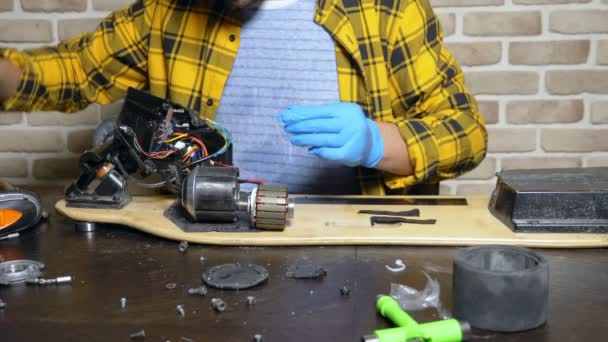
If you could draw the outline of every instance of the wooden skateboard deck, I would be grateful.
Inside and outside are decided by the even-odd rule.
[[[464,197],[444,196],[428,197],[320,197],[314,196],[316,200],[325,199],[318,204],[309,196],[296,197],[300,203],[296,204],[295,217],[291,219],[284,231],[187,233],[174,224],[162,214],[174,202],[176,197],[157,196],[135,197],[129,205],[121,210],[68,208],[63,200],[55,205],[59,213],[76,221],[119,224],[161,237],[178,241],[186,241],[203,244],[257,246],[322,245],[423,245],[464,246],[496,244],[554,248],[587,248],[608,246],[608,234],[538,233],[514,233],[491,214],[487,208],[489,197]],[[370,226],[370,215],[357,213],[363,209],[402,211],[419,207],[421,214],[419,219],[437,219],[435,225],[397,224]],[[423,200],[419,203],[397,204],[391,202]],[[459,199],[466,199],[466,205],[449,204]],[[384,203],[378,206],[377,199]]]

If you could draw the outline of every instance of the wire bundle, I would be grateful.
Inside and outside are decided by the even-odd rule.
[[[224,142],[223,146],[213,153],[210,154],[205,143],[196,137],[188,133],[180,132],[171,132],[172,129],[161,130],[158,138],[159,142],[157,146],[152,150],[155,152],[147,152],[140,143],[134,131],[130,128],[133,139],[133,144],[136,150],[143,155],[149,158],[157,160],[167,159],[169,156],[177,154],[180,148],[177,148],[179,142],[189,141],[193,144],[182,144],[188,147],[186,151],[181,155],[180,160],[183,165],[180,169],[190,169],[194,166],[202,162],[218,156],[226,152],[232,143],[232,137],[230,132],[223,126],[213,120],[204,118],[203,120],[208,127],[214,130],[223,138]],[[165,138],[171,136],[168,140]]]
[[[135,132],[131,127],[125,126],[120,127],[122,131],[130,133],[133,143],[134,149],[145,157],[156,160],[165,160],[172,156],[172,160],[179,161],[180,166],[179,171],[188,173],[196,166],[205,161],[210,160],[212,165],[224,167],[238,167],[220,162],[212,159],[221,155],[227,151],[232,143],[232,136],[228,129],[213,120],[205,118],[200,118],[209,128],[214,130],[223,140],[224,144],[214,152],[210,153],[205,143],[193,135],[187,132],[173,131],[176,127],[170,120],[166,120],[162,128],[158,129],[155,135],[157,143],[150,151],[146,151],[142,146]],[[149,184],[133,178],[125,171],[119,160],[116,160],[121,171],[124,174],[132,181],[143,186],[153,188],[160,187],[169,184],[175,180],[175,178],[165,180],[159,183]],[[249,173],[250,178],[240,181],[249,183],[266,184],[263,180],[253,178]],[[248,171],[238,168],[247,175]],[[173,112],[167,115],[172,117]]]

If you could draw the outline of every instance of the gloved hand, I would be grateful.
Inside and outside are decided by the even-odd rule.
[[[375,167],[381,160],[384,154],[384,141],[376,124],[366,117],[360,106],[354,103],[343,102],[324,105],[306,106],[291,106],[278,116],[279,123],[283,124],[286,132],[292,135],[291,141],[294,145],[303,146],[309,146],[309,153],[328,160],[337,161],[349,166],[363,166],[369,168]]]

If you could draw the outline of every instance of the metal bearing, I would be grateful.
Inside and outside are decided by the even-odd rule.
[[[0,263],[0,284],[5,285],[9,285],[23,283],[29,280],[39,278],[42,274],[42,269],[44,268],[44,264],[36,261],[28,260],[14,260]]]
[[[547,319],[549,268],[547,260],[541,255],[527,248],[508,246],[482,246],[466,248],[458,253],[454,261],[453,291],[454,313],[457,318],[468,321],[474,327],[487,330],[506,332],[512,332],[528,330],[542,325]]]

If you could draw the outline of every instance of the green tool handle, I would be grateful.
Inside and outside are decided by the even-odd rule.
[[[407,314],[392,297],[386,296],[382,296],[378,299],[377,308],[381,315],[392,321],[398,327],[388,329],[376,330],[374,334],[379,342],[405,342],[416,338],[421,339],[426,342],[460,342],[470,329],[467,323],[462,323],[454,319],[437,321],[428,323],[420,324]]]
[[[377,302],[377,309],[380,314],[388,319],[393,322],[396,326],[401,327],[408,327],[417,326],[418,324],[415,320],[404,311],[400,307],[397,301],[393,298],[389,296],[381,296]]]

